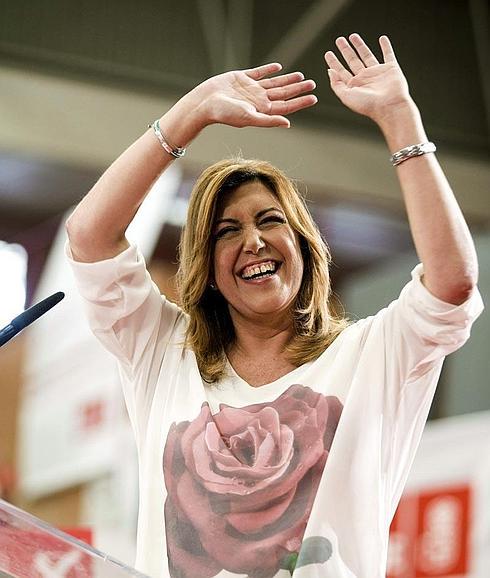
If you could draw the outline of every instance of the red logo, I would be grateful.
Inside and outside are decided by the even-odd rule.
[[[469,544],[471,513],[471,488],[467,485],[421,491],[418,495],[413,493],[402,497],[390,530],[390,539],[387,578],[446,578],[466,576],[469,570],[470,548]]]

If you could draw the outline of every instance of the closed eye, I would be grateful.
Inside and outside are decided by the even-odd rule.
[[[214,236],[216,241],[218,240],[226,236],[226,237],[231,236],[235,233],[239,232],[240,228],[238,226],[230,225],[222,228],[217,231]],[[266,217],[259,221],[258,225],[263,226],[277,224],[286,224],[286,220],[283,216],[279,215],[270,215]]]
[[[285,218],[281,216],[277,215],[272,215],[263,219],[260,223],[262,226],[262,224],[273,223],[278,223],[285,224],[286,222]]]
[[[239,231],[237,227],[233,227],[229,226],[228,227],[224,227],[216,232],[215,235],[215,239],[219,239],[226,235]]]

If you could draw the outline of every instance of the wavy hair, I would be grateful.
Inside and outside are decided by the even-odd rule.
[[[179,267],[177,278],[180,305],[189,317],[185,345],[194,351],[203,380],[213,384],[226,374],[226,351],[236,338],[227,303],[220,293],[210,288],[209,284],[213,275],[213,262],[214,240],[212,234],[218,205],[223,196],[245,183],[252,181],[262,182],[277,198],[291,227],[298,233],[304,266],[303,277],[293,310],[294,337],[286,350],[289,361],[297,366],[317,358],[348,324],[348,320],[336,311],[329,275],[330,252],[295,185],[282,171],[265,161],[236,158],[221,161],[212,165],[200,175],[191,194],[186,224],[183,231],[179,247]]]

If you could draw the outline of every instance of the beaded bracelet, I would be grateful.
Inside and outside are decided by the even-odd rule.
[[[160,143],[164,150],[169,154],[176,158],[180,158],[185,155],[186,149],[182,147],[175,147],[170,145],[162,133],[160,127],[158,118],[153,123],[148,125],[148,128],[152,128]]]
[[[408,159],[413,157],[422,155],[427,153],[431,153],[436,151],[436,146],[431,142],[422,143],[411,145],[400,150],[396,152],[390,157],[390,161],[394,167]]]

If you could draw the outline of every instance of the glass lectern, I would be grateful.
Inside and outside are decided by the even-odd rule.
[[[105,554],[97,550],[0,499],[0,578],[149,578]]]

